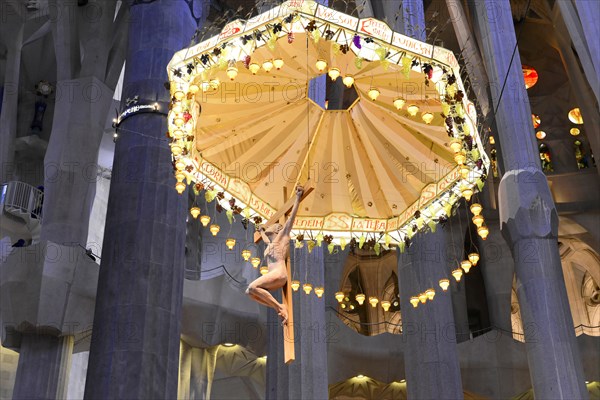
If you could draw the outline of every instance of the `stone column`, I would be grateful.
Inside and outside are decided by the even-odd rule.
[[[444,277],[450,280],[451,284],[449,289],[452,297],[452,306],[457,342],[462,342],[470,339],[470,332],[468,320],[468,313],[466,296],[465,277],[460,282],[456,282],[450,273],[459,266],[461,260],[465,259],[464,252],[465,232],[462,228],[459,218],[464,218],[464,208],[459,208],[456,215],[449,219],[445,227],[446,233],[446,252],[445,256],[446,264]],[[439,285],[439,279],[438,283],[434,285],[437,293]]]
[[[46,400],[62,399],[66,398],[70,363],[74,343],[73,336],[56,337],[51,335],[35,334],[23,334],[21,344],[18,367],[14,386],[13,399],[17,400],[21,399],[26,400],[35,399]]]
[[[541,169],[531,121],[531,113],[520,66],[521,61],[517,50],[511,63],[511,58],[516,45],[516,40],[509,2],[483,1],[474,1],[475,25],[481,38],[485,66],[490,81],[493,104],[499,104],[496,120],[499,132],[498,136],[503,152],[503,163],[506,171],[499,185],[499,205],[501,230],[513,253],[517,283],[517,291],[522,313],[529,366],[535,398],[560,398],[579,399],[588,397],[567,296],[557,243],[558,217],[546,179]],[[506,76],[506,87],[499,103],[500,90]]]
[[[403,339],[406,343],[405,350],[405,359],[407,390],[408,397],[414,399],[463,399],[463,394],[455,331],[451,293],[442,291],[437,284],[439,280],[449,274],[446,258],[446,233],[443,227],[438,226],[436,232],[420,233],[414,236],[412,244],[404,253],[398,253],[398,262],[400,278],[400,300],[402,313]],[[410,303],[410,297],[424,291],[430,287],[435,289],[436,294],[433,300],[414,308]]]
[[[191,346],[185,342],[181,340],[181,350],[179,372],[179,380],[178,399],[201,400],[205,400],[210,399],[219,345],[208,348],[196,348]]]
[[[598,38],[591,38],[588,43],[588,36],[593,36],[595,30],[597,33],[597,27],[589,26],[588,23],[593,24],[593,15],[584,15],[583,21],[579,13],[595,3],[585,4],[586,2],[577,2],[577,10],[572,1],[558,1],[555,6],[555,16],[558,8],[568,30],[569,46],[572,45],[576,52],[587,80],[597,100],[600,101],[600,68],[598,65],[598,48],[590,48],[589,44],[598,43]],[[584,32],[584,25],[586,30]]]
[[[21,47],[23,39],[23,23],[9,17],[8,21],[3,21],[0,33],[10,35],[11,39],[6,42],[8,48],[6,64],[6,70],[3,84],[4,86],[3,95],[1,99],[2,105],[0,112],[0,149],[0,183],[9,181],[13,178],[14,170],[14,163],[15,141],[17,130],[17,121],[19,82],[21,59]]]
[[[190,399],[190,381],[192,361],[192,347],[184,341],[180,339],[180,352],[179,367],[178,390],[177,399]]]
[[[553,12],[553,20],[556,31],[556,35],[557,49],[560,54],[562,62],[573,90],[574,95],[583,117],[585,126],[596,126],[600,125],[600,113],[596,102],[589,101],[600,88],[599,80],[593,79],[582,72],[569,35],[565,22],[569,18],[556,12]],[[597,130],[591,129],[586,132],[592,152],[595,154],[600,154],[600,134]],[[600,173],[600,163],[596,163],[596,169]]]
[[[597,83],[600,83],[600,27],[598,23],[600,19],[600,8],[598,2],[595,0],[576,0],[575,4],[580,21],[589,54],[591,60]],[[596,99],[600,101],[600,97]]]
[[[173,398],[177,397],[180,342],[180,326],[184,265],[185,222],[187,201],[175,191],[170,152],[164,137],[166,118],[157,114],[140,114],[129,118],[121,126],[121,135],[116,145],[96,306],[85,395],[89,399]],[[187,1],[157,0],[152,2],[132,2],[130,12],[129,39],[127,63],[124,80],[123,99],[139,96],[140,102],[157,102],[165,112],[170,97],[163,84],[168,80],[166,66],[175,52],[187,46],[196,26]]]
[[[283,330],[281,326],[280,319],[271,308],[268,312],[268,334],[266,399],[293,399],[322,400],[328,398],[327,359],[327,346],[325,308],[325,294],[322,298],[318,298],[313,291],[307,296],[301,289],[293,294],[294,317],[295,347],[296,360],[288,365],[284,364],[283,357]],[[315,247],[310,254],[306,245],[301,249],[291,249],[292,269],[296,268],[297,277],[302,283],[309,282],[316,286],[323,286],[324,276],[324,247]]]
[[[481,259],[475,268],[480,268],[485,282],[485,289],[491,324],[493,328],[501,329],[507,332],[512,331],[511,314],[511,303],[512,285],[514,274],[514,264],[512,259],[509,255],[511,251],[506,242],[502,237],[497,220],[485,219],[490,232],[486,241],[479,241],[477,245],[480,251],[480,255]]]
[[[487,115],[490,110],[489,98],[486,89],[487,78],[485,70],[482,63],[481,55],[476,42],[473,38],[472,30],[460,0],[446,0],[446,4],[448,9],[450,19],[457,37],[462,54],[465,60],[465,66],[469,74],[469,79],[477,99],[477,101],[484,115]]]

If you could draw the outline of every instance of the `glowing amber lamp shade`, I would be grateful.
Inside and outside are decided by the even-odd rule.
[[[372,307],[376,307],[379,301],[377,297],[369,297],[369,303],[370,303]]]
[[[479,254],[474,252],[468,255],[468,258],[472,265],[475,266],[476,266],[480,258]]]
[[[384,300],[382,302],[381,300],[381,305],[384,311],[387,312],[389,309],[391,305],[390,301]]]
[[[232,238],[227,238],[225,243],[228,249],[231,250],[233,249],[236,243],[236,239]]]
[[[300,282],[297,280],[292,280],[291,285],[293,291],[298,291],[300,287]]]
[[[202,224],[205,228],[209,224],[211,219],[210,216],[206,215],[202,215],[200,218],[201,225]]]
[[[418,306],[419,302],[419,298],[415,296],[414,296],[410,298],[410,302],[413,306],[414,307],[416,308]]]
[[[303,289],[304,291],[307,295],[311,293],[312,289],[312,284],[308,283],[306,283],[303,285]]]
[[[443,291],[447,291],[448,288],[450,284],[450,282],[449,280],[444,278],[439,281],[439,285],[442,289]]]
[[[190,209],[190,213],[193,217],[195,219],[200,215],[201,211],[199,207],[195,206]]]
[[[245,250],[242,250],[241,254],[244,260],[244,261],[248,261],[250,259],[251,255],[251,251],[247,249],[243,249]]]
[[[364,303],[366,296],[364,294],[360,293],[355,296],[356,301],[361,305]]]
[[[211,233],[213,236],[217,236],[217,235],[220,230],[220,226],[217,224],[212,224],[209,229]]]

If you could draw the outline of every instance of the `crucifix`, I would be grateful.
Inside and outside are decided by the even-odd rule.
[[[256,244],[262,239],[267,245],[264,256],[268,266],[268,273],[251,282],[246,292],[252,299],[264,305],[274,308],[282,320],[284,339],[284,360],[286,364],[291,363],[295,358],[293,320],[293,312],[291,278],[291,269],[289,253],[290,234],[301,201],[315,189],[312,183],[308,180],[305,187],[297,186],[295,195],[287,200],[284,204],[255,234],[254,239]],[[269,292],[282,287],[282,301],[280,304]],[[288,197],[284,186],[284,199]]]

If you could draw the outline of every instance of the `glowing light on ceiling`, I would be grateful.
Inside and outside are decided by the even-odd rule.
[[[532,67],[526,65],[522,65],[522,69],[525,83],[526,90],[532,87],[537,83],[539,76],[536,70]]]
[[[568,116],[569,120],[573,123],[579,125],[584,124],[580,109],[578,108],[573,108],[573,109],[569,111]]]
[[[541,140],[545,138],[546,137],[546,133],[543,131],[537,131],[536,134],[535,133],[537,139]]]

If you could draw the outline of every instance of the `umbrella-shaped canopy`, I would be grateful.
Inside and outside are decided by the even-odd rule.
[[[434,224],[449,214],[452,206],[462,196],[468,197],[481,186],[489,163],[476,130],[475,106],[465,97],[456,59],[450,51],[423,43],[394,32],[384,23],[371,18],[360,19],[340,13],[313,1],[289,1],[250,20],[230,22],[219,35],[176,54],[169,66],[173,100],[169,117],[176,176],[180,180],[195,181],[195,190],[208,189],[208,199],[216,198],[224,208],[251,218],[269,219],[285,201],[283,187],[291,195],[296,184],[311,180],[316,188],[303,202],[294,225],[294,232],[331,235],[335,241],[372,232],[385,232],[385,242],[402,242],[417,230]],[[324,73],[355,89],[358,98],[345,110],[329,110],[314,102],[307,93],[310,80]]]

